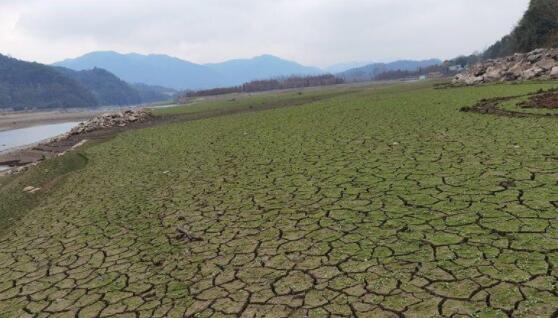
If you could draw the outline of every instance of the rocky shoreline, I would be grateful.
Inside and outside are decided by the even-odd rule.
[[[77,126],[71,129],[69,132],[40,143],[26,147],[17,149],[11,152],[0,154],[0,166],[8,166],[13,167],[8,170],[0,171],[0,174],[11,174],[23,172],[33,166],[46,159],[62,155],[82,145],[89,139],[99,139],[125,129],[130,126],[137,126],[151,121],[154,117],[152,113],[146,110],[140,109],[135,110],[130,110],[114,113],[108,113],[100,115],[81,123]]]
[[[86,134],[98,130],[116,127],[125,127],[131,124],[144,122],[149,120],[154,117],[151,112],[141,109],[137,110],[128,110],[120,112],[103,114],[81,123],[67,133],[54,139],[56,141],[66,140],[72,136]]]
[[[511,56],[497,59],[488,60],[473,66],[468,70],[457,75],[452,82],[455,85],[477,85],[494,82],[507,82],[533,80],[539,79],[543,80],[554,79],[558,79],[558,49],[537,49],[527,53],[517,53]]]

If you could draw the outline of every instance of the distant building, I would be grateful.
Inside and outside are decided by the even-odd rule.
[[[425,75],[420,75],[419,78],[419,80],[426,80],[427,78],[427,76]]]

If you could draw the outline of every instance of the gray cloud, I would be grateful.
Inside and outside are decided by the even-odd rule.
[[[75,56],[94,50],[115,50],[123,52],[164,53],[196,62],[210,62],[269,53],[313,65],[323,66],[343,61],[383,61],[404,58],[426,58],[433,57],[448,58],[484,48],[511,30],[527,6],[529,0],[262,0],[31,0],[0,0],[0,51],[21,58],[47,62]]]

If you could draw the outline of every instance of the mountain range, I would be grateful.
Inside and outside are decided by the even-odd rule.
[[[0,108],[37,108],[119,106],[140,104],[172,99],[179,90],[195,90],[237,86],[255,80],[264,80],[291,76],[320,75],[326,72],[318,68],[306,66],[270,55],[264,55],[248,59],[239,59],[210,64],[197,64],[165,55],[122,54],[114,52],[92,52],[81,57],[62,61],[49,66],[37,63],[27,62],[0,55]],[[440,60],[433,59],[422,61],[399,61],[391,63],[376,63],[344,71],[336,75],[348,81],[374,80],[377,75],[390,70],[412,71],[435,64],[440,64]],[[346,63],[341,69],[351,66]]]
[[[353,68],[337,74],[340,77],[347,81],[364,81],[375,80],[377,76],[383,73],[391,71],[417,71],[418,69],[440,64],[443,62],[438,59],[429,59],[420,61],[408,60],[401,60],[388,63],[375,63],[367,65],[361,67]]]
[[[134,53],[125,54],[109,51],[103,52],[93,52],[74,59],[69,59],[53,64],[56,66],[60,66],[79,71],[97,67],[106,69],[125,81],[131,83],[141,83],[166,87],[181,90],[194,90],[238,85],[252,80],[263,79],[292,75],[313,75],[323,73],[320,69],[306,66],[270,55],[264,55],[248,59],[239,59],[213,64],[197,64],[166,55],[143,55]]]
[[[338,74],[346,71],[352,69],[361,67],[372,64],[374,63],[369,61],[368,62],[360,61],[361,62],[355,61],[353,62],[338,63],[327,67],[324,70],[329,73],[334,74]]]
[[[165,55],[143,55],[135,53],[123,54],[111,51],[103,51],[101,52],[92,52],[79,57],[62,61],[53,65],[60,66],[79,71],[91,69],[96,67],[106,69],[125,81],[129,83],[141,83],[172,88],[178,90],[197,90],[236,86],[254,80],[262,80],[293,75],[315,75],[327,73],[333,73],[349,81],[373,80],[377,75],[387,71],[399,70],[404,71],[415,71],[420,68],[440,64],[441,60],[435,59],[420,61],[403,60],[390,63],[375,63],[369,64],[361,62],[338,64],[324,70],[315,67],[305,66],[298,63],[270,55],[262,55],[254,58],[229,60],[221,63],[197,64],[177,58]]]

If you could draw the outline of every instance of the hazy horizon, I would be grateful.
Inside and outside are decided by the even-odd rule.
[[[156,3],[145,0],[84,1],[56,0],[43,1],[35,0],[18,1],[12,0],[0,0],[0,52],[21,59],[50,64],[69,58],[74,58],[93,51],[115,51],[121,53],[163,54],[200,64],[215,63],[233,59],[253,57],[268,54],[295,61],[304,65],[326,68],[337,64],[371,62],[386,62],[403,59],[446,59],[484,49],[510,31],[527,8],[528,0],[496,0],[489,2],[477,0],[444,1],[440,0],[407,1],[403,0],[377,0],[329,1],[307,0],[222,1],[210,0],[200,3],[193,1],[164,0]]]

